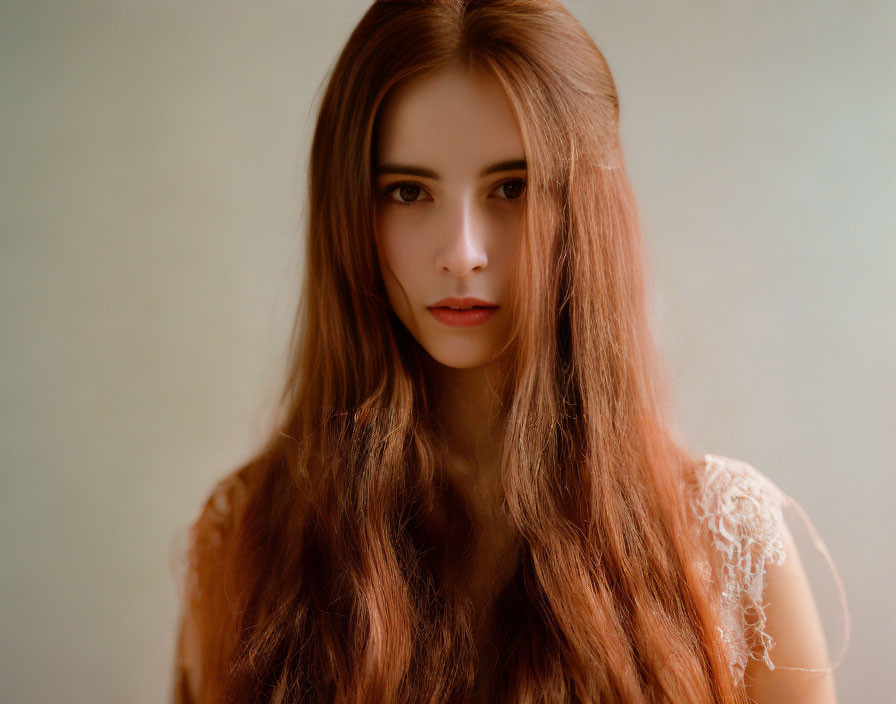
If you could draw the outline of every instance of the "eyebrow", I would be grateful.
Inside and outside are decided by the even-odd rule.
[[[393,174],[398,174],[413,175],[438,180],[441,178],[439,174],[433,170],[422,167],[407,164],[393,163],[385,163],[376,167],[375,174],[379,175],[388,173]],[[486,167],[480,171],[479,177],[484,177],[496,173],[518,170],[527,170],[527,165],[525,159],[514,159],[496,163]]]

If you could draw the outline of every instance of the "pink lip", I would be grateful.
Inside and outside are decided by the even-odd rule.
[[[459,298],[450,297],[441,300],[429,307],[430,311],[436,319],[444,324],[459,327],[468,327],[478,325],[485,322],[497,309],[497,305],[472,297]],[[448,306],[469,308],[466,310],[454,310]]]
[[[468,327],[478,325],[485,322],[497,308],[474,308],[467,310],[454,310],[449,308],[439,307],[435,307],[429,309],[436,319],[444,324],[459,327]]]

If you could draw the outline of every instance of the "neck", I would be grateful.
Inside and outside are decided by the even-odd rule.
[[[439,468],[464,501],[474,523],[472,547],[466,555],[462,571],[466,592],[476,607],[474,630],[480,635],[488,633],[487,623],[491,602],[512,577],[517,567],[516,550],[519,533],[501,507],[504,497],[501,481],[501,469],[506,411],[501,402],[503,387],[506,378],[496,365],[470,369],[457,369],[440,365],[432,371],[433,388],[439,393],[436,405],[436,439],[440,456]]]
[[[501,500],[500,472],[505,414],[501,406],[501,394],[502,376],[496,364],[469,369],[459,369],[437,364],[433,371],[439,398],[437,409],[437,432],[447,477],[466,499],[477,518],[491,516],[497,509]]]

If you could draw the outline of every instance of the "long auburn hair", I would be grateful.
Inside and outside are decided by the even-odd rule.
[[[257,454],[216,487],[192,528],[185,595],[201,642],[201,702],[454,702],[485,693],[488,702],[747,702],[731,675],[716,626],[715,594],[700,575],[697,558],[701,545],[687,511],[687,481],[699,462],[673,436],[669,387],[650,328],[648,271],[635,204],[619,147],[619,99],[606,61],[584,28],[555,0],[440,0],[406,2],[374,1],[347,41],[322,96],[310,157],[305,278],[276,425]],[[390,309],[375,250],[373,163],[378,112],[392,89],[410,78],[457,65],[489,75],[505,90],[521,126],[528,169],[524,225],[513,294],[514,324],[506,384],[498,390],[506,420],[501,467],[504,512],[520,534],[516,572],[495,601],[489,628],[495,647],[491,661],[473,638],[473,609],[454,570],[472,538],[472,521],[457,491],[442,479],[433,414],[436,399],[423,350]]]

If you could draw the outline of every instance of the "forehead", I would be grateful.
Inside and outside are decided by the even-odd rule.
[[[388,97],[382,109],[376,135],[377,152],[375,156],[377,163],[388,161],[410,162],[450,173],[467,169],[477,171],[484,165],[503,159],[525,157],[521,132],[511,105],[499,83],[493,77],[457,68],[452,68],[409,80]]]

